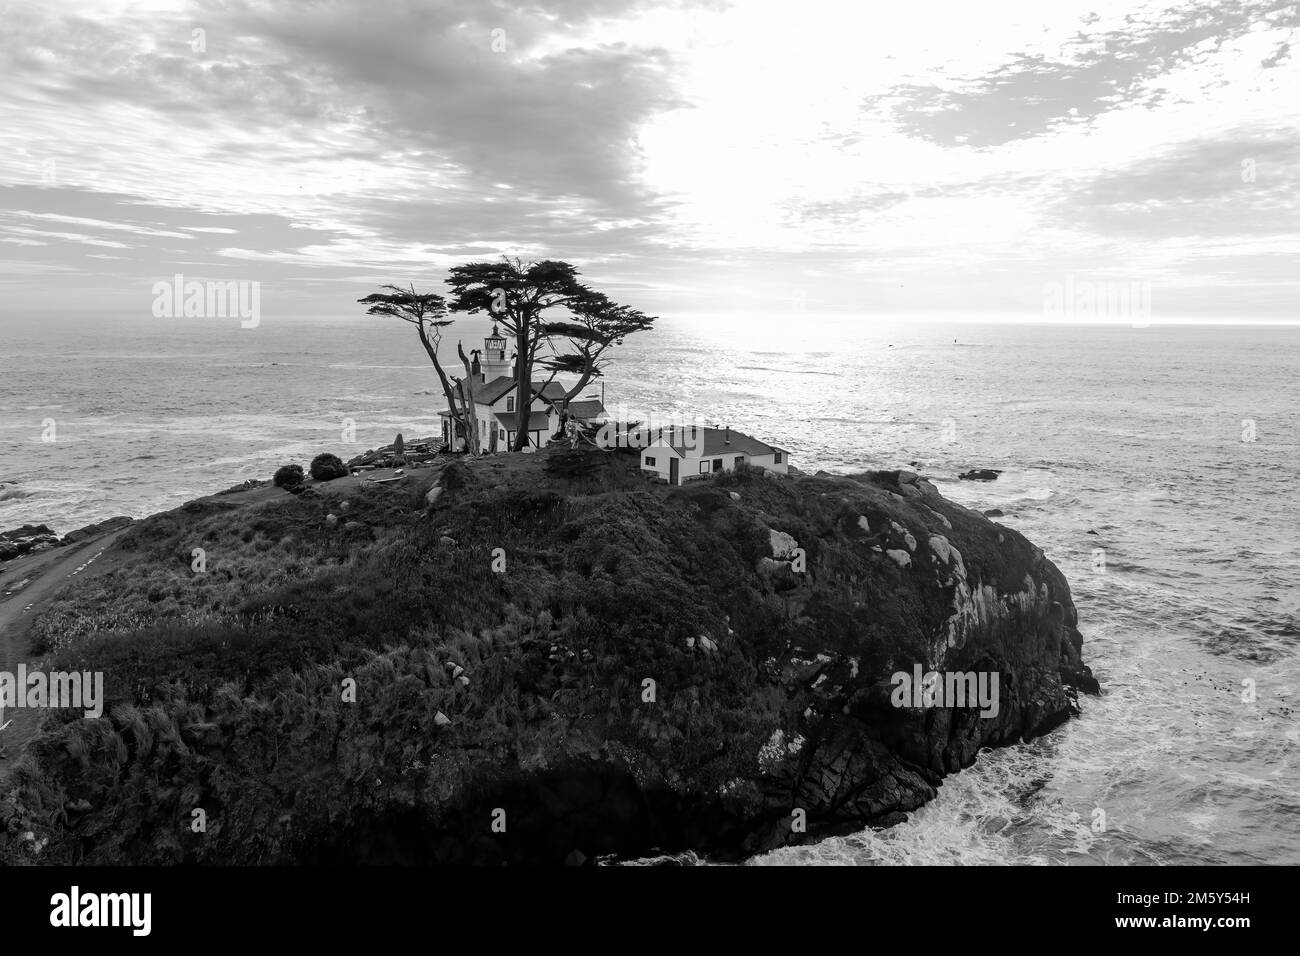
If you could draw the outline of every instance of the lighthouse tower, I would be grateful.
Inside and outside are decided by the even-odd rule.
[[[497,325],[493,323],[491,334],[484,339],[484,350],[481,365],[483,382],[490,382],[499,377],[511,375],[511,363],[506,354],[506,338],[498,333]]]

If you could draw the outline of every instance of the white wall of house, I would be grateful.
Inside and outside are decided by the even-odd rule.
[[[679,483],[714,474],[714,460],[721,459],[721,471],[733,471],[738,460],[743,460],[751,466],[760,467],[782,474],[788,473],[788,453],[775,452],[764,455],[750,456],[740,452],[730,452],[702,457],[694,452],[689,452],[686,457],[681,456],[670,446],[658,444],[642,450],[640,454],[641,469],[667,481],[671,472],[670,460],[676,457],[679,461]],[[779,465],[775,460],[777,453],[782,457]]]
[[[680,457],[670,446],[659,444],[640,450],[641,470],[653,473],[665,481],[669,480],[671,466],[670,461],[675,458],[680,461]]]
[[[514,434],[514,428],[503,428],[497,418],[497,414],[503,414],[513,424],[517,413],[513,402],[507,399],[513,397],[512,393],[508,393],[491,406],[475,402],[475,412],[479,423],[481,446],[485,451],[491,448],[492,429],[497,428],[497,451],[507,450]],[[539,401],[535,401],[532,410],[533,414],[544,410],[547,414],[546,429],[540,433],[535,431],[530,433],[528,446],[522,449],[526,452],[542,447],[559,428],[559,412]]]
[[[722,464],[720,471],[733,471],[738,458],[749,462],[749,456],[742,453],[729,452],[703,457],[688,457],[683,460],[682,467],[682,478],[683,482],[700,478],[714,473],[714,460],[721,460]]]
[[[749,459],[749,464],[760,467],[783,474],[788,473],[788,452],[774,452],[766,455],[756,455]],[[775,461],[776,456],[780,456],[780,462]]]

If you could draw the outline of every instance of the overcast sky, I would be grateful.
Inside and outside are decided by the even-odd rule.
[[[740,0],[728,2],[328,2],[112,3],[5,3],[0,21],[0,286],[6,312],[41,307],[149,314],[152,283],[180,272],[188,278],[260,281],[263,313],[359,315],[355,300],[388,280],[440,291],[447,265],[505,254],[566,259],[616,299],[655,314],[806,310],[925,315],[1041,315],[1045,288],[1058,281],[1148,283],[1153,317],[1300,318],[1300,25],[1295,2],[1147,4],[1090,0],[893,3]]]

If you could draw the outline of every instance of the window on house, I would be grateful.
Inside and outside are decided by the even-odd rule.
[[[738,466],[744,463],[745,459],[743,455],[737,455],[735,459],[735,466],[739,467]]]
[[[713,460],[713,465],[712,470],[715,472],[720,472],[723,468],[723,458],[717,458]]]
[[[506,409],[507,412],[513,412],[515,409],[515,400],[513,396],[507,398],[507,402]]]
[[[649,467],[656,467],[656,459],[653,457],[646,457],[644,460],[644,464]]]
[[[499,431],[499,440],[506,440],[506,431],[502,427]]]
[[[699,469],[700,474],[706,474],[711,472],[712,468],[710,461],[701,461]]]
[[[774,464],[781,464],[783,461],[783,452],[775,452],[774,457]]]

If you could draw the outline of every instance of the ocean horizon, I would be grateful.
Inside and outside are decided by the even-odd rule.
[[[1239,326],[1109,326],[895,323],[802,316],[782,322],[678,321],[669,316],[650,334],[631,338],[588,392],[601,393],[610,412],[699,418],[789,449],[793,466],[806,473],[909,468],[932,480],[944,495],[1023,533],[1062,569],[1073,590],[1086,657],[1104,690],[1079,716],[1029,744],[982,752],[975,765],[946,778],[935,800],[900,825],[763,854],[755,864],[1247,864],[1300,862],[1297,697],[1300,692],[1300,558],[1292,547],[1300,506],[1294,495],[1300,414],[1292,368],[1300,366],[1300,328]],[[0,369],[0,529],[43,522],[61,533],[116,515],[143,517],[330,451],[346,458],[393,440],[435,434],[442,393],[411,329],[379,318],[309,324],[263,322],[256,330],[218,321],[81,318],[6,320]],[[488,323],[474,317],[451,327],[446,340],[481,338]],[[956,476],[974,467],[999,469],[996,482],[962,481]],[[1243,681],[1252,681],[1258,698],[1243,702]],[[356,426],[356,443],[342,441],[348,423]],[[1104,810],[1104,839],[1094,824]]]

